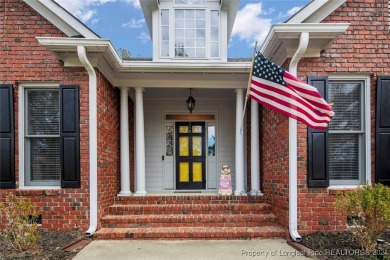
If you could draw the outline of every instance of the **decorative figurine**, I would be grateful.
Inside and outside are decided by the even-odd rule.
[[[221,172],[219,182],[219,194],[222,195],[232,195],[232,181],[230,171],[230,169],[228,165],[223,165],[221,169]]]

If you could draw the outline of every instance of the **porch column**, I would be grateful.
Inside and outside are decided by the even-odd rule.
[[[129,127],[128,104],[128,88],[122,86],[120,90],[121,91],[120,96],[120,174],[121,190],[118,196],[128,196],[132,194],[130,190],[130,168],[129,159],[130,161],[129,154]]]
[[[236,136],[235,145],[235,170],[236,189],[233,194],[237,196],[243,195],[247,195],[244,186],[244,133],[239,130],[241,130],[243,110],[243,95],[244,89],[236,89],[236,131],[235,138]]]
[[[251,190],[250,194],[254,196],[258,195],[262,195],[260,188],[260,169],[259,136],[259,117],[258,102],[252,99],[251,100]]]
[[[135,92],[136,114],[136,170],[136,190],[135,195],[140,196],[144,196],[148,193],[146,192],[145,177],[145,148],[144,119],[143,98],[143,94],[144,88],[135,88]]]

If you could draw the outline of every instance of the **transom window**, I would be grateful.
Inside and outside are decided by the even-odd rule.
[[[60,162],[59,106],[59,89],[34,89],[26,88],[24,93],[25,97],[24,130],[25,167],[25,186],[59,186],[61,177]]]
[[[365,153],[366,145],[365,115],[364,108],[365,86],[363,81],[329,81],[328,90],[328,102],[334,106],[332,108],[335,113],[334,117],[331,121],[328,128],[329,138],[329,176],[331,185],[358,185],[365,182],[365,171],[366,157]]]
[[[205,4],[205,0],[175,0],[175,4],[180,4],[195,5],[203,5]]]
[[[206,54],[206,31],[205,10],[189,9],[175,9],[175,57],[202,58],[204,58]]]

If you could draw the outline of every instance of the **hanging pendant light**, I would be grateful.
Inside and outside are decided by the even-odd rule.
[[[192,88],[188,89],[190,90],[190,95],[186,101],[187,107],[190,112],[191,115],[193,109],[194,109],[196,101],[192,96],[192,94],[191,96]]]

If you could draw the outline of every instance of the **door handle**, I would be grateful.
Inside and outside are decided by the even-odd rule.
[[[162,155],[162,159],[164,162],[164,155]]]

